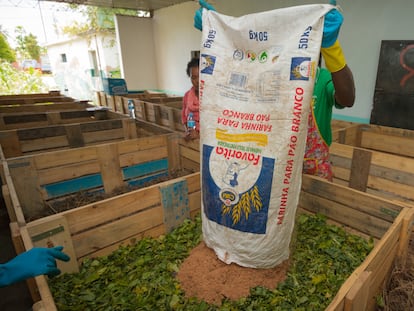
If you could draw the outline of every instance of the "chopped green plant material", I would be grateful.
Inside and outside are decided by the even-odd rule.
[[[345,280],[366,257],[373,247],[373,242],[348,233],[342,228],[327,224],[324,215],[300,215],[296,221],[295,247],[291,257],[291,263],[286,280],[273,289],[258,287],[252,288],[249,296],[235,301],[223,300],[221,306],[212,305],[194,298],[188,300],[175,277],[180,265],[201,240],[201,221],[199,216],[194,221],[186,220],[184,224],[169,234],[156,239],[148,238],[138,241],[134,246],[123,246],[108,256],[85,260],[80,268],[80,272],[75,274],[65,274],[48,280],[58,310],[80,310],[84,311],[111,310],[195,310],[199,311],[208,310],[298,310],[325,310]]]

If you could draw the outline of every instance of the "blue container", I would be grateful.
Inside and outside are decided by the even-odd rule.
[[[103,86],[104,92],[110,95],[124,95],[128,94],[127,86],[126,83],[125,79],[109,78],[103,78],[102,83],[103,81]]]

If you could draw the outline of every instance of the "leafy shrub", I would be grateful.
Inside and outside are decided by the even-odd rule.
[[[28,94],[41,93],[48,93],[48,87],[42,80],[40,72],[32,68],[25,71],[14,68],[10,63],[6,62],[0,62],[0,95]]]

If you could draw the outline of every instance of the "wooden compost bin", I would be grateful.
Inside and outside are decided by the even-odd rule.
[[[0,131],[0,144],[5,158],[15,157],[30,154],[72,148],[76,148],[122,140],[171,133],[171,132],[150,123],[129,118],[114,119],[59,125],[54,125],[43,127],[28,128]]]
[[[79,191],[92,191],[99,190],[109,193],[127,184],[137,185],[152,181],[180,168],[179,149],[177,145],[181,138],[175,133],[94,146],[61,151],[49,152],[3,160],[3,193],[11,222],[12,238],[18,253],[36,246],[63,245],[72,259],[69,263],[59,263],[61,270],[67,272],[77,271],[79,262],[84,258],[109,254],[120,245],[129,243],[146,236],[158,236],[181,224],[184,219],[192,216],[200,210],[200,187],[199,174],[190,172],[186,175],[156,184],[52,215],[30,220],[47,206],[64,199]],[[44,277],[38,277],[28,282],[34,301],[47,301],[45,310],[55,309],[47,284]]]
[[[89,107],[95,107],[87,101],[70,101],[68,102],[45,102],[32,104],[18,105],[0,105],[0,114],[7,113],[20,113],[37,112],[41,112],[61,110],[72,110],[85,109]]]
[[[166,127],[174,131],[184,132],[184,128],[181,121],[182,97],[165,97],[163,98],[155,98],[148,100],[138,100],[134,99],[135,113],[137,118],[143,120],[162,126]],[[127,104],[127,98],[124,98],[124,100]]]
[[[184,203],[183,210],[190,208],[190,217],[200,211],[200,177],[198,172],[182,178],[141,189],[96,203],[88,205],[21,225],[11,224],[16,244],[24,250],[39,244],[39,239],[44,239],[44,243],[51,245],[63,244],[66,251],[71,250],[69,254],[79,262],[85,257],[106,255],[114,250],[120,245],[147,236],[156,237],[167,232],[171,218],[175,213],[170,214],[170,194],[168,190],[172,184],[176,188],[187,187],[188,208]],[[404,262],[407,254],[409,235],[414,218],[413,209],[405,207],[402,202],[394,202],[340,185],[328,182],[317,177],[304,175],[303,180],[298,212],[319,213],[326,215],[330,221],[364,237],[373,237],[376,242],[374,248],[364,261],[346,280],[326,310],[375,310],[375,297],[380,294],[395,262]],[[40,275],[33,280],[32,293],[36,294],[33,310],[57,310],[45,277]],[[16,196],[14,204],[18,203],[18,194],[14,194],[13,183],[10,179],[10,197]],[[74,261],[72,269],[78,269]]]
[[[370,124],[355,124],[353,125],[344,127],[336,130],[336,137],[335,141],[340,143],[362,148],[410,157],[414,158],[414,131],[410,130],[402,129]]]
[[[32,105],[36,103],[53,102],[68,102],[75,101],[75,99],[61,94],[60,91],[51,91],[48,93],[24,94],[12,95],[0,95],[0,106],[15,105]]]
[[[164,93],[160,92],[149,91],[145,91],[137,92],[129,92],[128,94],[120,95],[111,95],[101,91],[96,92],[97,102],[98,100],[98,105],[103,107],[107,107],[113,111],[126,114],[128,113],[127,101],[129,99],[149,100],[153,98],[161,98],[168,97],[168,95]],[[127,100],[124,100],[125,97]]]
[[[19,129],[35,127],[45,127],[47,126],[74,123],[88,122],[100,120],[108,120],[126,118],[128,117],[111,111],[105,108],[91,107],[85,109],[65,110],[57,110],[38,112],[22,112],[0,113],[0,130],[4,130]]]
[[[414,202],[414,158],[382,152],[356,147],[349,145],[336,143],[332,143],[330,150],[330,158],[333,165],[334,182],[348,185],[353,188],[387,198],[400,200],[410,202]]]

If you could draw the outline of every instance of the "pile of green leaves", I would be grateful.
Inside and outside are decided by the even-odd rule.
[[[199,217],[193,221],[187,220],[183,225],[167,235],[156,239],[146,238],[137,242],[135,246],[123,246],[109,256],[85,261],[77,274],[65,274],[48,281],[58,310],[152,310],[307,310],[324,310],[347,278],[364,259],[373,247],[373,242],[345,232],[342,228],[327,224],[325,217],[318,215],[301,215],[296,221],[295,247],[291,257],[292,261],[286,280],[278,285],[274,290],[261,287],[252,288],[249,296],[236,301],[223,300],[221,306],[210,305],[195,298],[186,299],[175,276],[180,265],[188,255],[191,249],[201,242],[201,221]]]

